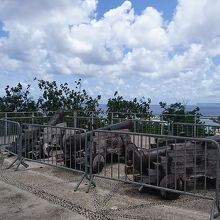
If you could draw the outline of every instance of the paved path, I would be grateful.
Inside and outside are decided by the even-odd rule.
[[[30,219],[39,220],[50,220],[48,219],[61,220],[65,219],[68,220],[85,220],[88,219],[83,216],[73,212],[58,205],[53,204],[36,196],[31,193],[27,192],[16,187],[5,183],[1,181],[0,182],[0,220],[26,220]]]
[[[0,219],[8,220],[38,219],[62,220],[77,219],[117,219],[121,220],[136,219],[159,219],[180,220],[195,219],[202,220],[209,219],[209,214],[211,207],[211,202],[206,200],[185,196],[181,196],[180,199],[173,201],[164,201],[157,195],[151,192],[140,194],[137,187],[127,184],[99,179],[95,179],[97,187],[92,189],[89,193],[85,193],[87,186],[84,182],[78,191],[74,193],[74,188],[80,179],[81,175],[61,169],[46,166],[35,163],[31,163],[28,169],[21,168],[16,173],[13,169],[0,171]]]

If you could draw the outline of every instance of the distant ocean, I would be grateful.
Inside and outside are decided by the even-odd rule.
[[[200,109],[200,113],[204,116],[220,116],[220,104],[213,105],[209,104],[202,104],[200,105],[189,105],[185,108],[190,111],[197,107],[201,108]],[[154,115],[155,114],[161,114],[162,112],[162,110],[160,106],[158,105],[150,105],[150,108]],[[107,106],[105,104],[101,104],[100,106],[103,110],[107,110]]]

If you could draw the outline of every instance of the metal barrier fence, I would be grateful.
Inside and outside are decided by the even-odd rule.
[[[172,123],[172,134],[176,136],[180,136],[195,137],[206,137],[220,134],[220,124],[218,125],[211,125],[202,123],[198,124],[190,123],[174,122],[176,123]]]
[[[115,124],[126,120],[128,119],[120,118],[113,118],[110,120],[104,117],[91,116],[80,116],[76,114],[72,116],[65,116],[61,121],[66,123],[67,127],[80,128],[90,130],[98,129],[111,124]],[[168,122],[164,121],[155,120],[155,119],[150,120],[140,119],[131,119],[134,123],[134,128],[129,131],[135,132],[155,134],[160,134],[164,135],[171,134],[175,134],[175,129],[176,130],[178,131],[176,133],[181,134],[180,129],[185,130],[184,129],[180,124],[171,126]],[[5,120],[8,120],[17,122],[21,124],[47,124],[51,117],[52,116],[37,116],[33,114],[34,115],[24,115],[18,116],[12,115],[6,116]],[[187,129],[187,133],[189,133],[190,129]],[[189,126],[193,126],[193,124],[189,124]],[[180,123],[183,124],[185,123]],[[186,127],[186,122],[185,125]],[[192,136],[194,135],[189,135]]]
[[[199,116],[194,114],[187,114],[189,113],[183,114],[169,114],[165,113],[157,114],[142,113],[128,112],[108,112],[107,110],[95,111],[80,111],[74,110],[68,111],[70,110],[64,110],[65,116],[74,116],[75,113],[78,116],[88,117],[97,116],[104,116],[108,118],[109,120],[118,118],[131,119],[142,119],[149,120],[155,118],[159,119],[163,121],[165,118],[170,117],[168,118],[177,117],[182,117],[180,118],[184,121],[181,122],[188,122],[189,117],[191,121],[196,122],[198,118],[203,119],[213,119],[218,120],[218,119],[220,115],[212,115],[206,116],[208,115],[203,115]],[[5,118],[18,117],[22,118],[23,117],[31,117],[33,118],[43,116],[50,116],[52,115],[56,112],[54,111],[43,112],[39,111],[34,111],[36,112],[0,112],[0,118]]]
[[[180,194],[184,194],[214,200],[213,206],[217,207],[218,212],[220,212],[219,198],[220,162],[220,151],[219,144],[215,141],[207,138],[185,137],[150,134],[135,132],[96,130],[87,132],[83,129],[32,124],[23,124],[21,129],[19,123],[0,120],[0,137],[5,137],[2,139],[8,139],[8,145],[4,147],[14,154],[18,155],[13,164],[17,161],[25,166],[23,159],[32,160],[40,163],[72,170],[79,172],[84,174],[81,180],[78,184],[75,190],[77,190],[84,178],[89,179],[88,192],[91,185],[95,185],[94,177],[97,177],[131,183],[143,187],[153,188],[160,191],[162,197],[169,199],[177,198]],[[211,215],[213,216],[214,209],[213,207]],[[12,127],[16,125],[17,130]]]
[[[0,119],[0,147],[3,149],[8,146],[16,142],[13,146],[14,149],[18,149],[19,145],[19,143],[21,132],[21,128],[19,123],[18,122],[10,121],[4,119]]]
[[[114,118],[109,121],[107,118],[101,117],[93,117],[77,116],[77,115],[74,117],[65,117],[64,120],[65,122],[69,121],[68,125],[74,124],[73,125],[73,127],[78,127],[90,130],[93,130],[105,127],[106,126],[111,125],[122,122],[128,120],[128,119],[120,118]],[[135,124],[134,125],[132,129],[129,129],[130,132],[146,133],[153,134],[161,134],[163,135],[171,133],[170,125],[165,121],[161,121],[153,119],[152,120],[140,119],[129,119],[131,121]]]
[[[48,119],[52,116],[45,115],[39,112],[0,112],[0,118],[4,118],[6,120],[15,121],[20,123],[20,124],[24,123],[37,124],[41,124],[46,123],[50,120]]]
[[[23,160],[28,160],[44,164],[61,168],[75,171],[84,174],[82,179],[87,178],[90,182],[89,187],[93,182],[88,174],[90,163],[88,156],[90,154],[87,142],[88,140],[86,130],[77,128],[62,127],[55,126],[32,124],[22,124],[22,126],[17,122],[4,120],[0,120],[0,150],[3,149],[16,156],[16,158],[13,162],[8,168],[8,169],[15,165],[18,160],[16,171],[21,164],[26,167],[29,167]]]
[[[21,152],[22,147],[21,138],[21,127],[19,123],[17,122],[7,120],[3,119],[0,119],[0,151],[3,149],[7,149],[9,146],[14,151],[17,156],[16,158],[11,164],[8,168],[10,168],[16,164],[16,162],[18,162],[16,170],[21,164],[25,167],[29,166],[23,161],[23,158]],[[4,159],[2,155],[1,158],[1,166],[3,165]]]
[[[106,118],[102,117],[93,116],[89,117],[83,116],[78,116],[76,115],[72,117],[74,118],[69,117],[65,117],[64,120],[66,121],[68,120],[73,122],[73,127],[78,127],[86,129],[91,130],[99,128],[106,126],[110,124],[108,120]]]
[[[127,120],[127,119],[121,118],[114,118],[109,121],[108,119],[104,117],[90,116],[80,116],[76,114],[72,116],[65,116],[61,121],[66,123],[67,127],[80,128],[88,130],[93,130],[117,123]],[[133,121],[134,125],[133,129],[128,130],[134,132],[146,133],[155,134],[161,134],[163,135],[172,133],[171,132],[170,125],[165,121],[161,121],[153,119],[152,120],[140,119],[129,119]],[[27,116],[25,117],[10,117],[10,120],[18,122],[21,124],[47,124],[51,116]]]
[[[117,118],[113,118],[113,121],[112,119],[111,124],[121,123],[121,122],[129,120],[133,122],[133,128],[129,129],[130,132],[143,133],[151,134],[155,134],[166,135],[171,134],[171,128],[170,124],[166,121],[162,121],[154,119],[150,120],[144,119],[131,119]]]
[[[167,135],[186,136],[197,137],[208,136],[220,131],[218,128],[220,125],[209,125],[202,123],[202,124],[198,123],[198,116],[186,114],[187,115],[165,114],[150,117],[148,114],[131,113],[115,112],[108,112],[100,114],[96,112],[67,111],[64,111],[64,116],[61,121],[66,122],[68,127],[81,128],[89,130],[100,128],[112,124],[118,123],[124,120],[134,120],[136,124],[133,130],[129,130],[131,131],[145,133],[158,134]],[[0,113],[0,115],[6,119],[13,121],[16,121],[22,124],[24,123],[35,124],[47,124],[54,112],[49,112],[46,114],[39,112],[10,112],[6,113]],[[208,117],[204,116],[199,116],[199,120],[202,122],[205,120],[211,122],[210,119],[217,120],[217,116]],[[183,121],[179,122],[172,122],[172,117],[176,120],[178,116]],[[184,123],[185,119],[189,119],[194,122],[185,122]],[[167,118],[168,117],[170,121],[162,120]]]
[[[160,190],[161,196],[167,199],[177,198],[181,194],[194,196],[212,200],[214,199],[216,207],[220,212],[219,197],[219,182],[220,172],[219,168],[220,158],[219,144],[215,141],[205,138],[198,138],[156,135],[116,131],[110,131],[98,130],[91,133],[89,142],[90,148],[90,179],[97,177],[125,182],[135,184],[142,188],[146,187]],[[96,155],[96,161],[91,160]],[[93,170],[95,162],[97,169]]]
[[[49,165],[73,170],[84,173],[85,169],[85,157],[87,142],[86,144],[87,139],[86,134],[84,129],[80,129],[74,128],[53,126],[33,124],[23,124],[22,127],[21,143],[22,147],[21,155],[25,159]],[[15,154],[20,153],[11,145],[5,149]]]

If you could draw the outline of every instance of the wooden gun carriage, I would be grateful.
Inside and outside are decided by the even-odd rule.
[[[126,167],[126,174],[134,174],[134,181],[148,184],[182,191],[187,189],[200,188],[206,188],[208,181],[215,180],[216,178],[217,149],[211,142],[195,141],[183,141],[179,144],[176,140],[167,140],[157,139],[158,144],[153,144],[151,149],[141,148],[136,146],[132,143],[127,146],[128,155]],[[174,199],[178,197],[179,193],[166,192],[162,189],[161,196],[167,199]],[[220,138],[216,137],[208,137],[219,142]]]

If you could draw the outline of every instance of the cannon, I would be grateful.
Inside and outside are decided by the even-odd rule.
[[[25,124],[21,127],[23,127],[21,140],[22,146],[22,155],[25,157],[35,159],[48,157],[50,156],[50,152],[53,145],[55,137],[54,136],[53,128],[40,126],[36,125],[25,125]],[[64,116],[64,110],[62,109],[58,109],[55,113],[49,120],[47,124],[47,125],[52,126],[56,125],[57,123],[61,121]],[[6,149],[12,152],[17,154],[19,149],[17,149],[17,139]],[[62,124],[58,126],[65,126],[65,124]]]
[[[148,149],[135,146],[135,144],[131,143],[124,149],[127,151],[126,170],[127,175],[134,174],[134,181],[167,188],[183,191],[184,189],[188,189],[196,187],[204,188],[208,181],[216,180],[216,165],[217,161],[216,154],[216,147],[210,142],[205,142],[207,143],[196,141],[178,141],[172,140],[166,141],[162,140],[158,140],[158,145],[152,144],[152,148]],[[178,198],[180,194],[161,190],[160,193],[163,198],[168,199],[174,199]],[[220,137],[213,136],[207,138],[220,142]]]
[[[130,142],[130,136],[123,134],[103,133],[97,132],[100,130],[110,130],[108,131],[114,130],[129,129],[133,127],[133,122],[130,120],[126,120],[126,121],[94,130],[83,133],[75,134],[64,135],[62,147],[63,151],[64,158],[64,162],[67,167],[77,169],[84,169],[85,164],[86,148],[87,143],[91,151],[89,153],[91,157],[92,163],[92,169],[93,173],[97,173],[101,171],[104,166],[105,161],[109,154],[117,155],[122,160],[124,159],[125,145],[124,143]]]

